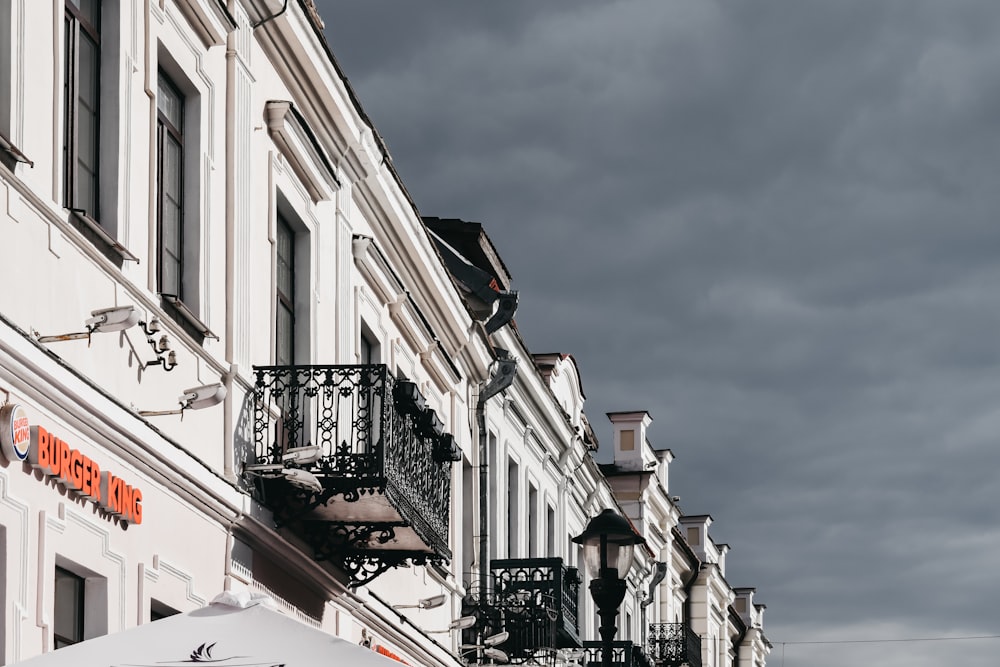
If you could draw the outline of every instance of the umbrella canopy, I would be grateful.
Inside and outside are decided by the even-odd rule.
[[[210,606],[191,612],[173,616],[121,632],[92,639],[18,663],[18,667],[182,667],[398,667],[399,663],[352,643],[325,633],[278,612],[259,598],[252,600],[248,594],[237,595],[226,593],[216,598]]]

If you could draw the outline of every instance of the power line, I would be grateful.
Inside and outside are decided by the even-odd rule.
[[[783,646],[788,645],[811,645],[834,644],[854,644],[877,643],[896,643],[919,642],[944,641],[980,640],[987,639],[1000,639],[1000,635],[983,635],[979,636],[939,637],[879,639],[835,640],[811,641],[797,641],[773,642]]]

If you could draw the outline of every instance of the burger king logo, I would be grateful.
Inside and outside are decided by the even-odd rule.
[[[17,404],[8,404],[0,407],[0,444],[7,459],[12,462],[26,460],[28,457],[31,439],[30,426],[27,414],[23,407]]]

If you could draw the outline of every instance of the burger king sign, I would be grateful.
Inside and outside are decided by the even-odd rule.
[[[17,404],[7,404],[0,407],[0,444],[7,459],[12,462],[17,461],[24,461],[28,457],[31,439],[30,426],[27,414],[23,407]]]

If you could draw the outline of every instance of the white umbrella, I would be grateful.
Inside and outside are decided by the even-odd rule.
[[[247,594],[236,595],[225,593],[216,598],[210,606],[184,614],[179,614],[118,633],[95,638],[18,663],[19,667],[246,667],[399,667],[399,663],[360,646],[325,633],[272,609],[261,598],[253,599]]]

